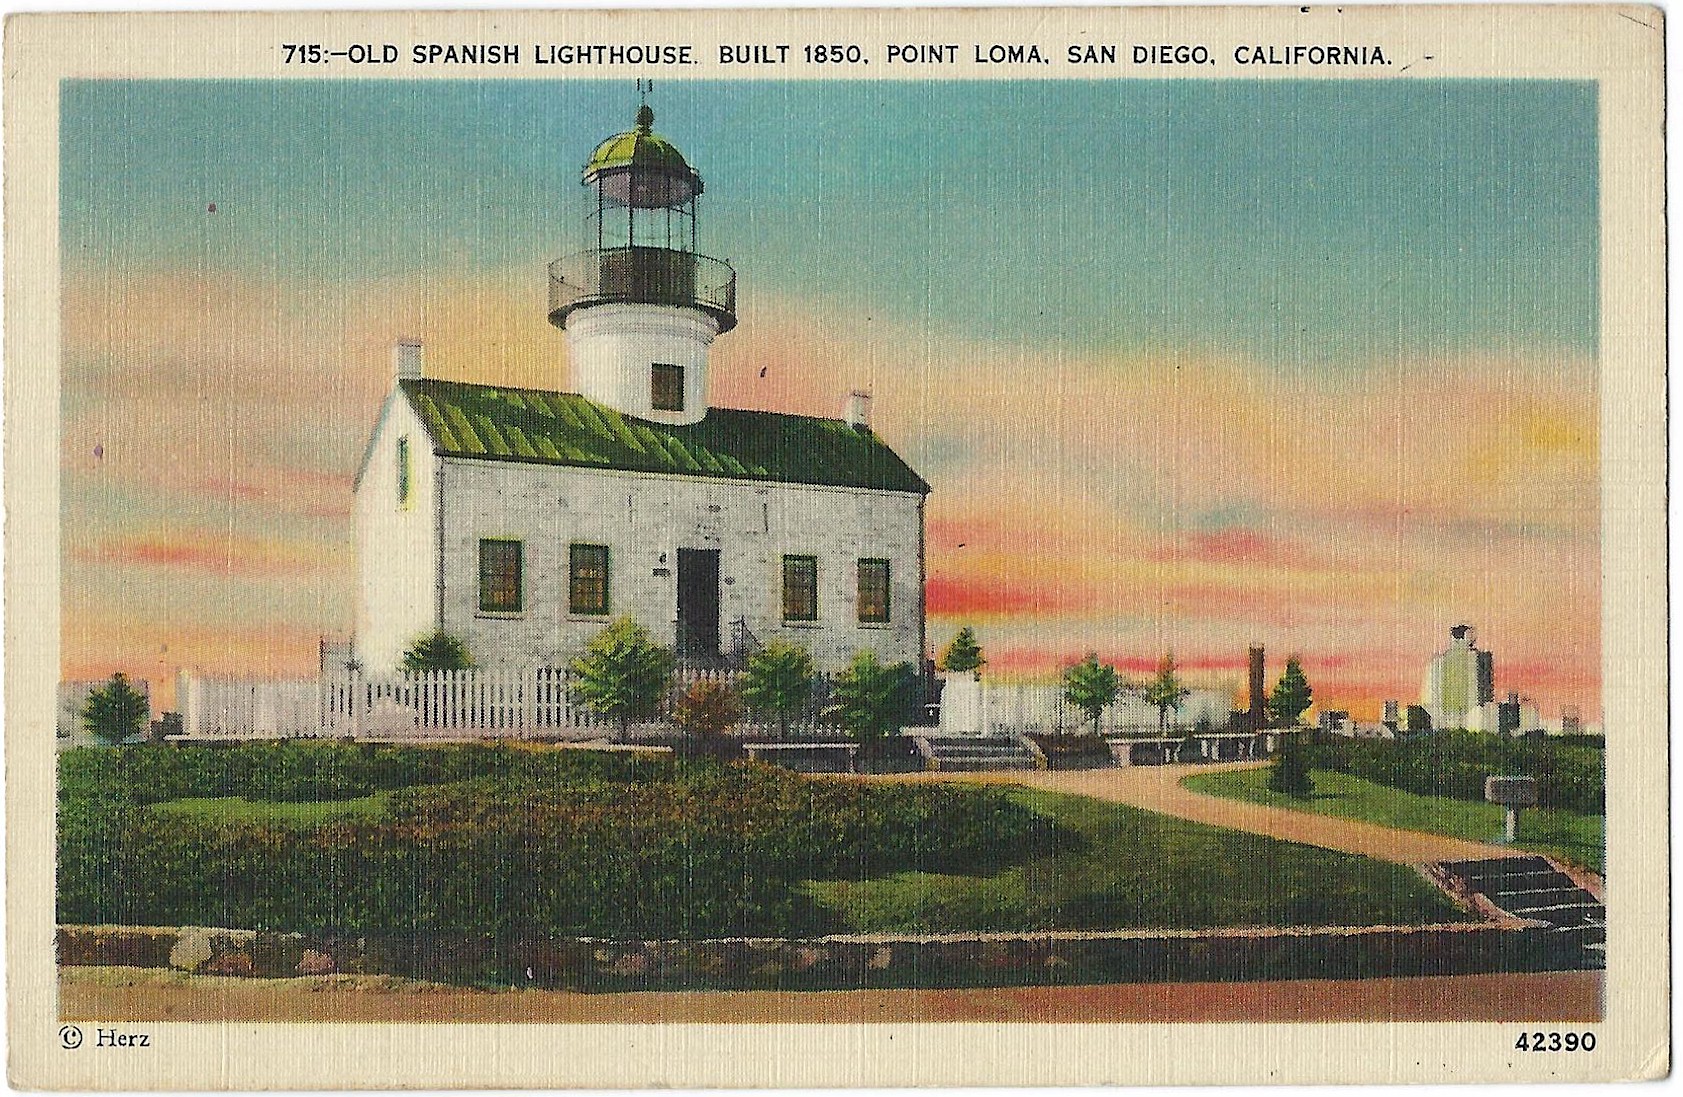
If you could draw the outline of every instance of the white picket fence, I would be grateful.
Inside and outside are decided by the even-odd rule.
[[[979,680],[969,675],[950,675],[942,692],[940,727],[943,734],[970,735],[1019,734],[1029,732],[1056,733],[1092,729],[1091,715],[1066,701],[1062,684],[1013,683]],[[1147,702],[1138,690],[1124,690],[1117,701],[1100,712],[1101,735],[1154,735],[1159,731],[1159,708]],[[1169,727],[1179,730],[1203,725],[1216,731],[1226,728],[1233,705],[1228,694],[1210,690],[1193,690],[1183,701],[1180,709],[1169,714]]]
[[[574,695],[566,669],[546,667],[494,668],[409,675],[369,676],[347,671],[314,680],[253,680],[199,677],[185,670],[177,677],[177,703],[183,718],[183,731],[189,738],[252,739],[318,736],[332,737],[387,738],[415,735],[445,737],[527,737],[610,728],[613,724]],[[676,676],[673,697],[697,681],[734,682],[737,673],[724,669],[682,668]],[[817,729],[821,701],[828,696],[827,682],[819,682],[813,706],[790,726],[806,731]]]

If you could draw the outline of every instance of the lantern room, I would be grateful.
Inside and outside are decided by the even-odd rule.
[[[653,131],[654,111],[645,103],[637,111],[634,127],[599,143],[582,170],[581,181],[588,193],[584,235],[594,247],[551,264],[551,322],[562,328],[575,310],[607,302],[658,304],[699,309],[713,318],[720,333],[735,326],[735,274],[728,264],[698,253],[697,204],[704,183],[674,144]]]
[[[728,263],[699,254],[696,201],[704,188],[700,177],[673,144],[653,131],[654,113],[645,102],[637,111],[634,128],[599,142],[580,173],[588,198],[583,224],[586,249],[554,261],[549,268],[549,321],[565,331],[578,392],[623,413],[671,424],[694,423],[705,417],[708,405],[708,349],[715,336],[736,326],[735,273]]]

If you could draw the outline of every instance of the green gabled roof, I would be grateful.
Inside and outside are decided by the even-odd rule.
[[[667,425],[627,416],[577,394],[420,379],[400,381],[400,390],[425,425],[435,451],[439,455],[680,475],[892,490],[927,494],[930,486],[869,429],[856,429],[839,420],[743,409],[713,408],[699,424]]]

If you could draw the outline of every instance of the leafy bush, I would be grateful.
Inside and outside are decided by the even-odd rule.
[[[1281,745],[1269,768],[1268,785],[1270,790],[1305,800],[1313,794],[1314,786],[1309,763],[1305,750],[1297,741],[1295,736],[1282,736]]]
[[[685,732],[687,748],[693,751],[723,756],[740,753],[740,744],[725,740],[723,734],[743,716],[742,701],[729,684],[703,680],[694,683],[678,698],[673,708],[673,722]]]
[[[895,734],[918,719],[919,697],[917,671],[908,661],[883,666],[873,651],[865,650],[857,653],[851,663],[835,681],[835,694],[840,724],[858,741],[867,755],[873,753],[884,738]]]
[[[631,720],[653,716],[666,698],[675,664],[675,653],[655,642],[648,630],[627,616],[618,618],[591,639],[582,654],[570,663],[576,693],[594,710],[617,723],[621,739],[626,738]]]
[[[82,712],[83,723],[89,732],[107,743],[120,743],[144,733],[150,711],[150,703],[147,695],[133,688],[124,673],[117,672],[107,682],[91,691]]]
[[[1590,747],[1560,744],[1546,739],[1514,739],[1463,731],[1441,731],[1405,740],[1362,740],[1335,738],[1313,746],[1312,766],[1335,770],[1417,794],[1483,801],[1484,778],[1490,775],[1530,775],[1537,779],[1540,805],[1591,814],[1605,814],[1603,751]]]
[[[403,933],[421,930],[501,934],[546,933],[641,937],[782,933],[797,925],[800,881],[918,870],[938,871],[1018,859],[1046,833],[1046,821],[997,790],[807,778],[774,768],[568,751],[530,751],[491,747],[371,749],[343,744],[254,744],[231,749],[138,747],[125,751],[71,751],[61,759],[58,901],[61,922],[204,925],[317,932]],[[338,794],[393,788],[384,817],[343,815],[309,826],[209,819],[149,809],[151,801],[204,796],[263,797],[331,787]],[[99,755],[138,759],[134,764],[112,765]]]
[[[804,647],[773,640],[753,653],[748,662],[742,688],[743,699],[755,712],[773,717],[777,723],[779,741],[787,740],[789,723],[811,702],[815,670],[809,651]]]
[[[459,671],[473,669],[476,665],[464,641],[452,634],[440,629],[418,638],[404,654],[401,661],[401,669],[407,673],[416,674]]]

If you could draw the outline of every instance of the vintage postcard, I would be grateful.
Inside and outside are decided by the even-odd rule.
[[[7,848],[10,1077],[17,1086],[79,1089],[997,1085],[1642,1079],[1669,1072],[1662,17],[1646,6],[16,15],[5,38]]]

